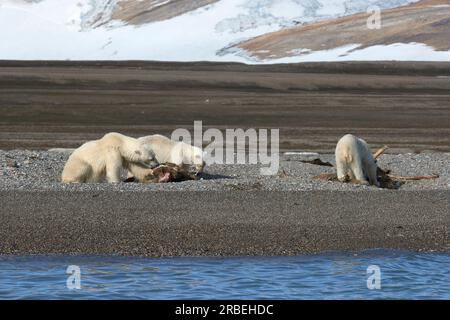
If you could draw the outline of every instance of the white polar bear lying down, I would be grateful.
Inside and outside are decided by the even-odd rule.
[[[180,166],[188,167],[188,171],[195,175],[203,171],[205,164],[203,160],[203,151],[199,148],[180,141],[175,141],[158,134],[138,138],[139,142],[143,143],[153,150],[156,159],[160,164],[171,163]],[[139,181],[144,181],[149,172],[147,168],[143,167],[138,164],[132,164],[130,167],[130,172],[128,176],[134,176]]]
[[[138,164],[143,167],[150,168],[158,165],[153,152],[147,144],[141,142],[134,138],[117,133],[109,133],[98,140],[87,142],[74,151],[69,158],[64,168],[62,175],[62,182],[67,183],[100,182],[106,177],[107,181],[114,183],[121,181],[121,173],[123,168],[129,169],[131,165]]]
[[[343,182],[349,178],[363,184],[369,184],[379,186],[377,179],[377,165],[372,155],[370,148],[364,140],[350,134],[347,134],[338,141],[335,152],[337,175],[338,179]]]

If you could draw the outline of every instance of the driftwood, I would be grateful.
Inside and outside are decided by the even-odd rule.
[[[381,188],[393,189],[397,189],[403,184],[408,181],[428,180],[435,179],[439,178],[439,175],[435,174],[428,176],[401,176],[390,174],[390,170],[384,170],[377,166],[377,177],[380,183]],[[317,176],[313,177],[313,179],[329,181],[338,181],[336,173],[324,173]],[[377,150],[373,155],[375,160],[379,158],[388,148],[388,146],[384,146]],[[308,163],[324,166],[330,166],[328,162],[324,162],[319,159],[315,159],[312,161],[308,161]],[[348,182],[358,184],[360,181],[348,179]]]
[[[373,154],[373,157],[376,161],[388,148],[388,146],[383,146],[383,147],[379,149]]]
[[[316,159],[310,160],[300,160],[300,162],[307,163],[311,164],[324,166],[333,167],[333,165],[329,162],[323,162],[321,159],[317,158]]]
[[[439,178],[439,175],[435,174],[434,174],[430,176],[401,176],[393,175],[389,174],[388,176],[392,179],[398,180],[401,181],[409,181],[426,180],[430,180]]]
[[[321,158],[315,158],[317,159],[309,160],[303,160],[300,162],[307,163],[317,165],[331,167],[335,167],[329,162],[325,162],[320,159]],[[388,148],[388,146],[383,146],[383,147],[377,150],[373,155],[373,157],[375,160],[379,158]]]
[[[199,177],[197,173],[191,165],[184,165],[184,164],[180,166],[172,163],[166,163],[161,165],[151,170],[149,168],[148,173],[145,177],[144,180],[139,182],[146,183],[157,183],[176,182],[190,180],[197,180]],[[134,177],[130,177],[123,182],[138,182]]]
[[[335,173],[323,173],[313,177],[313,179],[319,180],[332,181],[337,181],[337,174]]]

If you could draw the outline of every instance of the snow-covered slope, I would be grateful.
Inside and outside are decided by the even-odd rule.
[[[260,62],[269,63],[278,61],[249,59],[235,50],[227,49],[240,42],[265,34],[300,24],[333,19],[359,12],[365,12],[369,6],[376,5],[383,9],[396,7],[417,1],[418,0],[199,0],[195,1],[165,0],[0,0],[0,59],[49,60],[134,60],[195,61],[203,60],[220,61]],[[371,52],[367,60],[381,60],[400,59],[404,56],[398,54],[398,46],[388,46],[385,50],[366,48]],[[338,60],[340,53],[332,50],[325,55],[321,55],[315,60]],[[355,52],[355,57],[364,59],[364,54]],[[439,56],[436,60],[448,60],[447,56]],[[290,56],[289,62],[296,62],[296,56]],[[418,45],[422,57],[423,50],[430,50]],[[409,55],[410,60],[425,60]],[[300,55],[297,61],[304,60],[306,56]],[[408,48],[412,53],[414,49]]]
[[[292,60],[296,61],[325,60],[329,59],[338,60],[375,60],[383,57],[394,60],[450,60],[450,6],[441,6],[447,0],[441,1],[441,5],[435,5],[440,0],[434,0],[432,5],[427,4],[428,0],[406,6],[383,10],[381,14],[382,20],[382,29],[368,29],[366,24],[371,15],[367,13],[360,13],[333,19],[296,26],[260,36],[241,43],[225,51],[235,51],[242,55],[246,55],[248,59],[285,62]]]

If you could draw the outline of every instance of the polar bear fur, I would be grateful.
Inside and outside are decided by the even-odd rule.
[[[117,133],[108,133],[99,140],[91,141],[84,144],[74,151],[69,158],[64,168],[62,175],[62,182],[67,183],[100,182],[105,179],[111,183],[116,183],[121,181],[121,175],[123,168],[128,169],[135,164],[143,167],[150,168],[158,165],[153,152],[150,147],[134,138]]]
[[[185,168],[189,167],[188,171],[193,174],[197,174],[203,171],[205,164],[203,160],[203,151],[199,148],[183,142],[172,140],[162,135],[156,134],[138,138],[138,141],[147,145],[153,150],[157,161],[161,164],[167,163],[171,163]],[[139,181],[144,182],[151,172],[148,169],[138,164],[134,164],[130,166],[129,173],[129,177],[134,176]]]
[[[343,182],[349,180],[347,179],[356,180],[362,184],[379,186],[377,179],[377,164],[373,157],[370,149],[367,143],[362,139],[350,134],[347,134],[338,141],[335,151],[337,174],[338,179]]]

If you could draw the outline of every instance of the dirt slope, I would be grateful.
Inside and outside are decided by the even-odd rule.
[[[338,138],[350,132],[363,137],[374,146],[389,145],[392,152],[413,152],[427,150],[450,152],[450,63],[373,62],[347,63],[314,63],[253,66],[240,64],[216,63],[109,62],[0,62],[0,149],[44,149],[50,147],[76,147],[87,140],[96,139],[107,132],[115,131],[137,137],[157,133],[168,135],[176,128],[191,129],[195,120],[202,120],[204,129],[215,128],[222,130],[229,128],[280,128],[280,150],[293,150],[333,152]]]
[[[260,59],[269,59],[287,57],[300,54],[298,49],[308,49],[313,51],[330,49],[351,44],[360,44],[360,48],[378,45],[386,45],[396,43],[410,43],[414,42],[427,44],[438,50],[450,50],[450,0],[425,0],[412,5],[386,10],[381,13],[382,29],[367,29],[367,20],[370,15],[366,13],[362,13],[331,20],[299,26],[264,35],[239,44],[238,47],[244,50],[251,56]]]
[[[111,18],[123,21],[129,24],[138,25],[151,22],[169,19],[204,6],[219,1],[217,0],[196,0],[192,1],[180,0],[147,0],[139,1],[120,0],[117,7]]]

